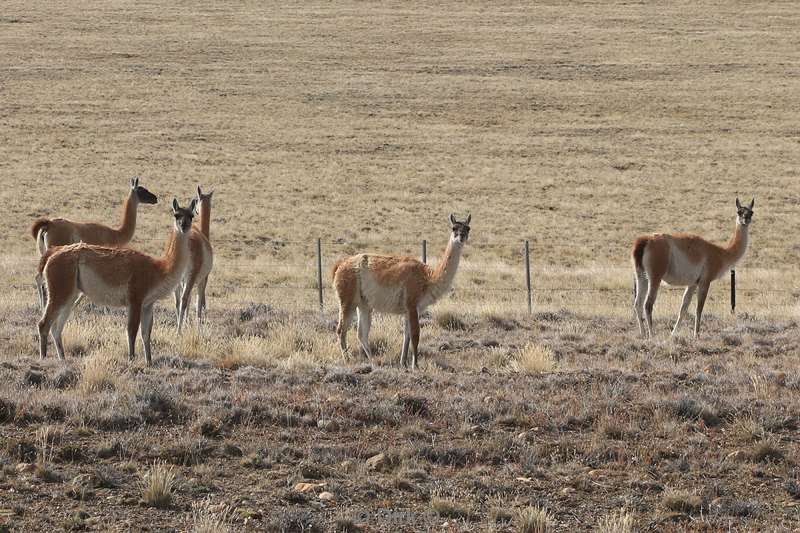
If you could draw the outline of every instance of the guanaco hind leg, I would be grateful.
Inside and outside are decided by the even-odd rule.
[[[402,345],[400,362],[401,366],[406,366],[406,360],[408,352],[410,340],[410,326],[408,317],[406,316],[404,319],[404,328],[403,341]]]
[[[357,308],[358,318],[358,338],[365,355],[368,360],[372,360],[372,354],[369,345],[368,339],[371,326],[371,311],[367,306],[363,305]]]

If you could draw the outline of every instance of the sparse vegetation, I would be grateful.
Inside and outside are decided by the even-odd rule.
[[[166,508],[170,506],[175,486],[176,477],[173,468],[164,463],[154,462],[151,468],[141,475],[142,500],[146,505],[159,508]]]
[[[431,508],[436,514],[444,518],[457,519],[465,519],[469,518],[471,513],[468,507],[450,498],[434,497],[431,501]]]
[[[699,514],[705,505],[701,497],[697,494],[681,490],[669,490],[664,495],[662,499],[662,504],[664,508],[670,511],[692,515]]]
[[[551,349],[545,346],[530,343],[518,351],[510,364],[510,368],[515,372],[527,374],[537,374],[554,370],[555,366],[555,358]]]
[[[0,531],[136,529],[162,530],[371,531],[467,529],[588,531],[600,527],[624,532],[632,519],[641,530],[684,529],[772,531],[797,521],[800,389],[796,255],[798,81],[784,59],[796,54],[798,7],[788,2],[727,6],[720,2],[660,3],[657,16],[635,2],[464,5],[446,2],[411,6],[340,2],[332,4],[217,3],[107,3],[88,11],[67,3],[9,1],[0,16],[2,256],[0,314]],[[40,315],[32,282],[38,255],[25,228],[39,215],[115,223],[122,189],[137,174],[163,201],[140,211],[132,247],[159,255],[166,229],[162,208],[174,195],[185,202],[199,183],[217,189],[211,232],[215,255],[205,324],[192,320],[178,337],[170,299],[156,305],[153,368],[127,358],[126,312],[82,301],[63,331],[67,360],[39,360],[34,330]],[[441,227],[450,211],[473,214],[473,230],[452,291],[422,316],[421,373],[398,369],[403,327],[400,317],[375,315],[370,336],[371,362],[356,351],[343,358],[335,343],[336,304],[327,274],[335,259],[362,251],[416,255],[424,237],[432,254],[445,248]],[[640,341],[631,311],[629,243],[639,232],[685,230],[723,242],[732,230],[731,204],[736,194],[757,197],[750,251],[737,269],[738,309],[730,313],[726,280],[712,287],[701,337],[668,337],[682,293],[663,287],[656,310],[656,340]],[[533,314],[527,313],[522,241],[532,250]],[[315,239],[322,243],[324,306],[317,306]],[[143,475],[161,473],[151,500]],[[293,490],[299,482],[317,487],[305,494]],[[374,469],[366,461],[384,454]]]
[[[515,528],[518,533],[547,533],[553,530],[554,523],[551,515],[547,510],[537,506],[532,507],[528,507],[517,512],[515,519]]]
[[[605,516],[599,521],[597,529],[598,533],[633,533],[634,520],[633,515],[631,512],[624,509],[620,509]]]
[[[227,533],[231,531],[228,516],[230,512],[230,508],[222,504],[213,505],[210,500],[206,499],[201,502],[194,503],[192,507],[192,533]]]

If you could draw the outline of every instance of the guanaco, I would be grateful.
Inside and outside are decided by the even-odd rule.
[[[130,183],[130,191],[124,203],[121,225],[117,229],[98,223],[80,223],[61,218],[50,219],[42,217],[35,220],[31,227],[31,233],[36,242],[40,255],[44,255],[48,248],[52,246],[60,246],[82,242],[89,244],[108,246],[122,246],[127,244],[132,238],[135,232],[138,208],[139,204],[157,204],[157,198],[154,194],[139,184],[139,178],[131,178]],[[44,306],[45,295],[43,286],[37,285],[38,294],[40,305]]]
[[[127,334],[130,360],[134,360],[136,336],[140,329],[147,366],[151,364],[151,350],[150,339],[153,321],[153,304],[170,294],[181,280],[189,261],[189,239],[196,203],[194,198],[188,208],[181,208],[175,198],[172,204],[174,227],[169,236],[163,257],[155,258],[132,249],[109,247],[81,243],[49,248],[40,260],[39,273],[47,284],[48,300],[42,317],[38,324],[41,357],[46,358],[48,334],[52,334],[59,359],[63,360],[62,330],[79,292],[98,305],[128,308]]]
[[[471,216],[459,223],[451,213],[449,220],[452,229],[447,248],[437,266],[433,268],[411,257],[370,254],[364,253],[348,257],[337,262],[333,268],[333,284],[339,299],[339,318],[336,330],[342,354],[347,355],[346,337],[354,312],[358,312],[358,337],[362,348],[368,359],[372,356],[368,341],[372,311],[404,315],[404,335],[400,361],[405,367],[410,342],[412,350],[410,368],[417,369],[420,327],[419,316],[424,309],[438,301],[452,286],[464,246],[469,237]]]
[[[662,280],[670,285],[686,287],[677,320],[671,334],[676,335],[693,297],[697,292],[697,302],[694,327],[694,337],[699,334],[702,313],[711,283],[725,275],[744,255],[748,244],[748,229],[753,217],[754,198],[746,208],[736,198],[737,213],[735,231],[727,245],[719,246],[695,235],[681,234],[655,234],[637,238],[633,244],[632,256],[636,280],[634,308],[642,337],[653,337],[652,311]]]
[[[202,193],[201,186],[197,186],[197,197],[200,220],[200,227],[193,226],[189,237],[190,260],[185,274],[180,284],[176,287],[174,295],[179,334],[189,306],[189,301],[193,287],[197,284],[196,316],[199,324],[206,309],[206,289],[208,278],[213,266],[213,251],[210,241],[210,220],[213,191],[206,194]]]

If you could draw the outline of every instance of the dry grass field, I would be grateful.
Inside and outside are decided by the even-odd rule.
[[[800,193],[800,7],[792,2],[299,3],[243,2],[10,2],[0,12],[0,329],[0,530],[185,531],[482,531],[797,530],[800,519],[800,335],[797,272]],[[132,175],[161,198],[157,206],[141,206],[133,247],[159,254],[171,225],[170,198],[189,199],[198,184],[215,190],[211,234],[216,256],[209,286],[209,322],[177,336],[170,301],[158,307],[154,336],[155,367],[127,361],[123,312],[81,303],[65,328],[66,362],[38,359],[33,277],[37,256],[28,226],[39,215],[116,223]],[[336,308],[327,273],[337,257],[360,250],[416,254],[426,238],[432,262],[447,242],[449,212],[472,213],[472,234],[453,291],[423,318],[421,372],[398,369],[401,325],[397,317],[378,318],[371,337],[375,360],[340,356],[334,340]],[[723,243],[734,230],[735,196],[757,198],[750,248],[738,270],[737,314],[729,311],[727,280],[712,286],[702,338],[666,337],[679,303],[679,292],[663,291],[656,305],[657,339],[641,341],[631,313],[629,245],[640,232],[690,231]],[[531,241],[535,313],[527,314],[522,241]],[[321,315],[316,300],[315,239],[322,239],[326,300]]]

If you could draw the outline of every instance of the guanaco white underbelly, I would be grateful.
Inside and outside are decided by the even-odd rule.
[[[360,270],[360,295],[362,302],[371,308],[380,312],[394,314],[406,314],[405,297],[405,290],[403,286],[390,286],[380,285],[374,275],[367,270]]]
[[[687,286],[696,284],[704,274],[704,262],[693,263],[687,255],[677,248],[673,247],[670,251],[669,262],[669,266],[665,275],[663,281],[670,285],[681,286]]]
[[[114,285],[107,282],[93,271],[89,266],[82,266],[79,271],[78,278],[78,288],[82,292],[94,303],[101,306],[118,307],[122,307],[127,306],[129,288],[127,283],[119,285]]]

